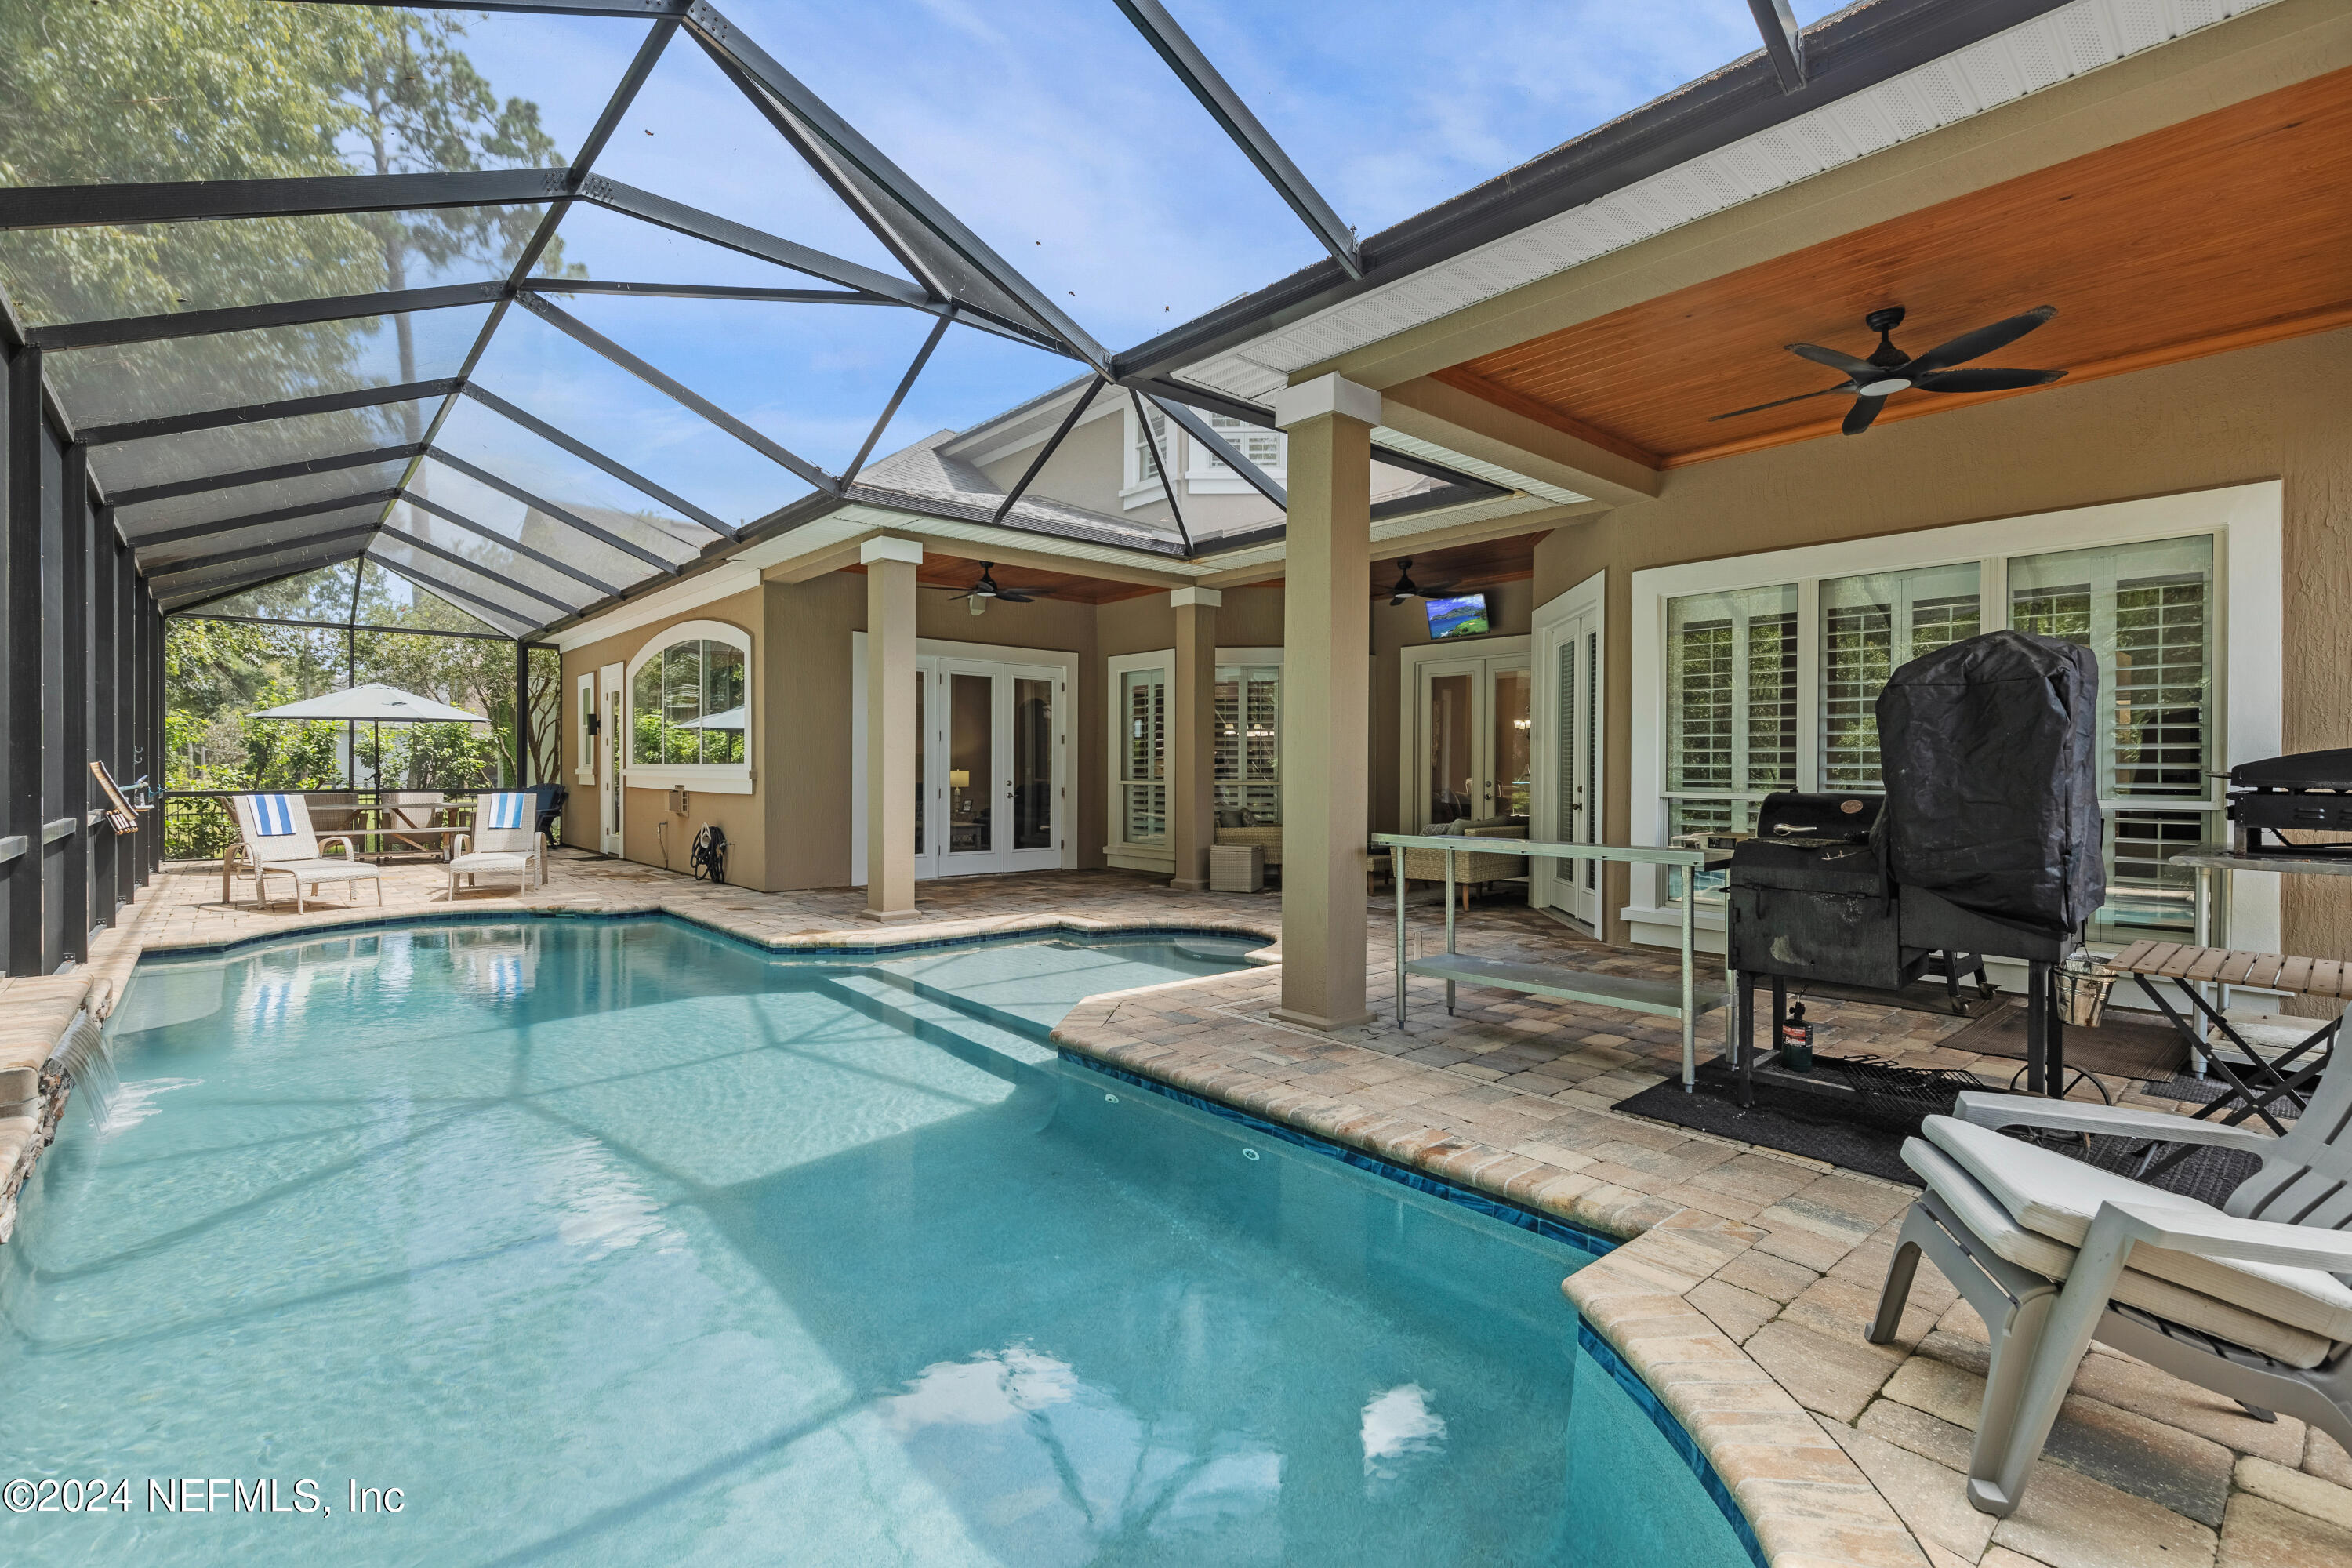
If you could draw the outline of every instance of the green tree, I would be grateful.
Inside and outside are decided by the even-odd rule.
[[[0,5],[0,183],[17,185],[242,179],[561,163],[532,102],[496,96],[459,47],[464,27],[447,14],[257,0],[110,0],[106,3]],[[532,206],[28,231],[0,234],[0,285],[34,324],[397,289],[416,270],[446,271],[468,263],[483,277],[510,269],[543,208]],[[362,320],[59,354],[51,363],[68,406],[86,417],[266,400],[352,384],[363,344],[381,324]],[[415,379],[415,353],[406,321],[394,319],[403,376]],[[352,435],[362,438],[374,420],[353,415]],[[553,246],[540,265],[564,270]]]

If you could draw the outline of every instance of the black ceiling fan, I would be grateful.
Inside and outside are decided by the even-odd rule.
[[[1430,597],[1444,595],[1455,585],[1451,582],[1433,584],[1426,588],[1416,585],[1410,574],[1411,558],[1399,559],[1400,575],[1394,586],[1389,602],[1391,606],[1400,605],[1412,597]]]
[[[2055,307],[2045,305],[1963,334],[1913,358],[1892,345],[1890,334],[1906,319],[1903,306],[1877,310],[1865,317],[1865,326],[1880,334],[1880,342],[1866,360],[1809,342],[1786,344],[1788,352],[1845,374],[1849,379],[1839,385],[1711,416],[1712,423],[1811,398],[1845,392],[1855,399],[1842,426],[1849,437],[1867,430],[1887,397],[1908,388],[1948,395],[2014,390],[2053,383],[2068,373],[2063,371],[1998,368],[1952,369],[2004,346],[2038,328],[2055,315]]]
[[[992,576],[992,563],[983,562],[981,577],[972,587],[960,592],[951,588],[934,590],[950,594],[957,598],[969,600],[992,599],[1018,604],[1034,602],[1038,595],[1017,588],[1003,588],[998,585]]]

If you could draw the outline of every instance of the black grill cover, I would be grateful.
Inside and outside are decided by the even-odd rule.
[[[2094,653],[2072,643],[2002,629],[1967,639],[1912,661],[1895,671],[1875,702],[1887,808],[1888,868],[1896,884],[1929,889],[1952,903],[2004,924],[2054,936],[2073,931],[2094,913],[2105,898],[2095,759],[2099,676]]]

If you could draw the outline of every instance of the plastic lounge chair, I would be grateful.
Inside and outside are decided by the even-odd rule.
[[[475,824],[470,833],[457,835],[453,842],[453,856],[447,863],[450,900],[456,900],[461,877],[471,886],[478,875],[517,875],[522,890],[544,883],[543,842],[537,825],[537,795],[523,792],[485,794],[477,799]]]
[[[1893,1341],[1920,1254],[1925,1253],[1981,1315],[1992,1351],[1969,1468],[1969,1500],[1980,1512],[2011,1514],[2092,1339],[2265,1414],[2291,1413],[2352,1447],[2352,1069],[2324,1076],[2305,1114],[2282,1135],[2159,1113],[2023,1096],[1961,1093],[1953,1117],[1929,1117],[1902,1155],[1927,1184],[1906,1217],[1869,1340]],[[2220,1209],[2000,1133],[2010,1126],[2202,1144],[2252,1152],[2263,1162]]]
[[[322,841],[315,835],[305,797],[294,794],[254,795],[232,796],[241,842],[224,858],[222,902],[229,902],[230,876],[241,850],[256,880],[257,902],[268,903],[267,879],[275,873],[292,879],[298,912],[305,910],[303,889],[307,885],[314,894],[321,882],[370,880],[375,884],[380,906],[383,902],[382,873],[378,868],[359,862],[352,838],[333,836]],[[331,860],[322,856],[322,846],[339,843],[343,847],[344,858]]]

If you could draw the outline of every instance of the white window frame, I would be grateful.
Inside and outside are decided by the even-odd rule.
[[[1631,840],[1658,846],[1665,837],[1666,604],[1685,595],[1796,583],[1799,587],[1799,779],[1815,779],[1819,771],[1819,584],[1825,579],[1973,561],[1979,564],[1986,627],[2007,625],[2007,564],[2011,558],[2209,534],[2214,539],[2213,723],[2221,768],[2279,753],[2283,729],[2283,485],[2272,481],[1635,571],[1631,579]],[[2231,878],[2228,917],[2231,945],[2255,952],[2279,950],[2279,879]],[[1637,942],[1675,945],[1681,913],[1657,868],[1634,867],[1629,904],[1619,911]],[[1695,918],[1712,951],[1722,951],[1723,912],[1702,903]]]
[[[1131,510],[1166,498],[1160,477],[1143,472],[1140,432],[1141,426],[1131,398],[1122,413],[1122,479],[1120,493],[1124,509]],[[1175,466],[1171,472],[1181,476],[1183,434],[1176,423],[1155,412],[1154,416],[1163,428],[1156,432],[1161,464]]]
[[[1255,487],[1202,443],[1187,438],[1189,458],[1183,471],[1188,493],[1202,494],[1256,493]],[[1272,464],[1259,464],[1262,470],[1279,483],[1286,479],[1287,436],[1280,432],[1268,432],[1230,416],[1209,414],[1203,416],[1213,428],[1239,449],[1244,444],[1242,437],[1272,434],[1276,441],[1277,460]]]
[[[595,781],[595,736],[590,732],[590,723],[597,710],[597,671],[593,667],[575,677],[574,746],[574,783],[581,785],[593,785]]]
[[[1174,851],[1171,836],[1144,840],[1127,839],[1121,766],[1127,735],[1123,694],[1125,674],[1155,669],[1162,672],[1168,691],[1168,706],[1172,709],[1174,698],[1175,649],[1171,648],[1110,657],[1107,661],[1107,840],[1104,848],[1108,864],[1118,868],[1173,872]],[[1169,746],[1166,765],[1172,768],[1172,737],[1176,715],[1168,711],[1163,717]],[[1174,779],[1164,779],[1172,809]]]
[[[670,625],[647,640],[628,661],[624,673],[624,742],[620,749],[625,783],[629,788],[685,788],[719,794],[751,795],[755,786],[755,744],[760,726],[757,705],[755,641],[751,634],[739,626],[713,620],[693,620]],[[643,665],[679,643],[699,640],[719,641],[738,647],[744,656],[745,762],[741,763],[639,763],[634,761],[636,674]]]

